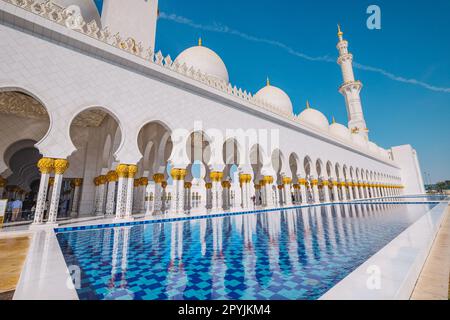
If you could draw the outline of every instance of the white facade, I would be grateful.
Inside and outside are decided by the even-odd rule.
[[[413,193],[423,189],[421,178],[409,179],[412,168],[420,174],[418,163],[413,167],[390,156],[390,152],[369,141],[364,129],[353,131],[334,123],[330,126],[323,114],[310,106],[299,116],[294,115],[289,97],[269,84],[255,96],[229,83],[228,74],[216,56],[209,56],[210,65],[203,66],[205,71],[154,52],[137,45],[141,41],[122,34],[112,36],[103,24],[101,28],[67,11],[38,4],[20,6],[21,0],[0,0],[0,137],[0,173],[10,187],[29,192],[32,181],[40,181],[42,191],[48,179],[39,178],[59,172],[65,181],[83,181],[76,194],[68,189],[66,196],[81,215],[102,214],[114,206],[117,219],[132,219],[132,213],[150,211],[149,202],[153,201],[152,214],[189,207],[188,199],[201,199],[194,205],[214,210],[246,209],[251,205],[270,207],[310,202],[323,202],[399,195],[404,187]],[[197,52],[208,54],[201,44],[182,58],[195,64]],[[37,148],[41,156],[14,156],[33,145]],[[194,177],[191,169],[195,162],[202,164],[202,177]],[[153,17],[135,17],[153,24]],[[238,175],[232,179],[232,167],[237,168]],[[157,8],[157,1],[148,1],[152,8]],[[133,32],[132,26],[124,25],[124,30]],[[23,168],[34,168],[28,175]],[[133,14],[133,4],[126,13]],[[39,166],[40,174],[35,167],[40,157]]]

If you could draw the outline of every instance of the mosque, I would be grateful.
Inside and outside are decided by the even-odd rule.
[[[348,118],[348,124],[330,123],[325,115],[308,103],[304,111],[296,115],[289,95],[269,82],[255,94],[234,86],[224,63],[218,54],[202,44],[186,49],[176,58],[154,51],[158,12],[158,0],[104,0],[101,13],[93,0],[0,0],[0,197],[36,202],[31,228],[55,226],[61,218],[113,217],[119,221],[130,221],[137,215],[188,214],[194,210],[209,212],[251,210],[255,208],[274,208],[425,193],[417,152],[409,144],[385,149],[370,140],[360,96],[363,85],[353,74],[353,56],[340,28],[338,32],[338,61],[344,79],[339,91],[344,97]]]

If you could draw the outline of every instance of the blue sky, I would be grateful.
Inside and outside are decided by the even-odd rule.
[[[356,1],[352,0],[330,1],[254,0],[250,1],[160,0],[159,5],[161,16],[158,23],[156,49],[175,58],[185,48],[196,45],[198,37],[203,37],[203,44],[216,51],[227,65],[231,82],[254,93],[265,84],[266,75],[270,77],[272,84],[280,87],[291,96],[296,114],[302,111],[307,99],[330,118],[335,115],[337,121],[346,124],[347,120],[344,100],[337,90],[342,81],[339,67],[335,62],[337,55],[336,23],[341,24],[355,61],[363,67],[355,68],[355,76],[365,84],[361,97],[371,140],[384,147],[410,143],[418,150],[423,172],[430,173],[432,182],[450,178],[450,0],[418,1]],[[366,26],[366,9],[372,3],[382,8],[382,30],[369,30]],[[169,19],[169,15],[177,15],[176,19]]]

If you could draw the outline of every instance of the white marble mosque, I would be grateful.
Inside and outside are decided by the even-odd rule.
[[[344,98],[348,119],[348,124],[330,123],[325,115],[308,103],[301,114],[294,114],[292,102],[286,93],[269,81],[255,94],[233,85],[225,63],[219,55],[199,40],[198,45],[187,49],[174,59],[160,51],[154,52],[158,12],[158,0],[104,1],[101,15],[92,0],[0,0],[0,197],[11,199],[20,197],[37,203],[32,227],[55,226],[61,218],[112,216],[119,221],[131,221],[135,215],[187,214],[192,211],[214,212],[283,207],[425,193],[417,152],[409,144],[385,149],[370,140],[360,97],[363,84],[355,78],[349,44],[339,27],[337,47],[344,82],[338,89]],[[62,202],[68,206],[62,215]]]

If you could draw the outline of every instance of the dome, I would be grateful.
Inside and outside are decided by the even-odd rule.
[[[366,139],[361,135],[356,133],[352,134],[351,133],[351,138],[353,143],[357,146],[361,148],[366,150],[368,148],[368,144]]]
[[[97,7],[93,0],[53,0],[54,3],[64,8],[68,8],[71,6],[77,6],[80,10],[80,12],[84,20],[88,23],[94,20],[96,21],[98,26],[100,27],[101,26],[101,22],[100,15],[98,11]]]
[[[293,106],[290,98],[284,91],[277,87],[270,85],[270,81],[267,81],[267,85],[261,89],[254,95],[254,99],[257,100],[263,101],[281,112],[282,114],[291,115],[293,114]]]
[[[333,122],[330,126],[329,129],[330,134],[339,139],[350,142],[351,140],[351,134],[349,129],[345,126],[341,124],[334,122],[334,119]]]
[[[326,117],[319,111],[310,107],[309,103],[307,101],[307,108],[298,116],[298,120],[302,122],[306,123],[319,129],[324,131],[328,131],[329,129],[329,123]]]
[[[186,64],[187,68],[192,68],[213,77],[226,82],[227,84],[229,81],[229,77],[227,69],[222,59],[212,50],[201,45],[201,39],[199,42],[199,46],[195,46],[185,50],[177,57],[175,61],[181,65]]]

